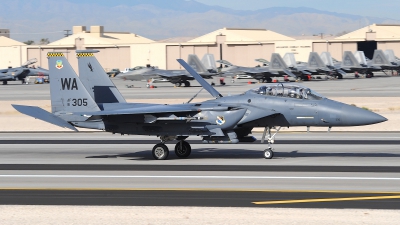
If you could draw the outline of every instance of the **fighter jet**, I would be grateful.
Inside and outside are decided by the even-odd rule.
[[[281,56],[277,53],[272,53],[270,62],[268,66],[252,67],[243,67],[234,65],[225,60],[217,60],[216,62],[226,66],[221,69],[221,73],[226,76],[231,76],[237,79],[243,79],[252,78],[257,80],[261,83],[267,82],[268,83],[272,82],[272,77],[282,77],[287,75],[296,78],[296,75],[291,72],[288,67],[283,60]]]
[[[28,66],[37,62],[37,60],[35,59],[30,59],[19,67],[13,68],[4,69],[0,70],[0,81],[3,81],[3,85],[7,85],[9,80],[10,81],[21,81],[23,84],[28,82],[24,79],[28,76],[47,76],[49,75],[48,70],[45,69],[40,67],[36,68],[34,67],[30,67]]]
[[[310,80],[311,75],[326,75],[326,78],[331,77],[336,77],[340,79],[347,73],[339,69],[333,67],[329,67],[328,65],[324,63],[323,59],[315,52],[310,52],[308,63],[296,61],[295,57],[293,53],[286,53],[283,59],[287,65],[288,65],[292,72],[298,76],[298,79],[305,80]]]
[[[360,77],[359,74],[365,74],[367,78],[371,78],[373,75],[372,71],[374,71],[377,69],[381,70],[381,68],[376,68],[366,65],[360,64],[357,59],[353,53],[349,51],[345,51],[343,54],[343,60],[344,61],[340,62],[332,58],[329,52],[325,52],[321,53],[321,57],[324,63],[330,68],[340,71],[340,76],[338,73],[337,77],[338,79],[342,79],[344,74],[342,73],[354,73],[355,77],[358,78]],[[365,61],[365,56],[363,56],[363,57]]]
[[[382,50],[375,50],[374,53],[372,60],[368,59],[365,55],[363,51],[358,51],[355,53],[355,57],[360,65],[362,66],[361,73],[359,70],[358,72],[366,75],[367,78],[370,78],[374,76],[373,72],[378,71],[383,71],[388,69],[390,70],[394,68],[395,68],[395,66],[389,62],[384,53]]]
[[[211,95],[215,99],[191,104],[191,99],[185,104],[157,104],[127,103],[116,101],[109,103],[98,103],[91,97],[96,95],[96,86],[114,86],[106,81],[97,80],[96,75],[104,76],[97,71],[98,65],[94,65],[93,61],[82,61],[80,65],[88,68],[85,73],[89,70],[92,76],[85,87],[62,53],[48,53],[50,72],[52,79],[50,90],[52,113],[35,106],[12,105],[16,110],[27,115],[55,125],[77,131],[76,127],[81,127],[101,130],[112,133],[153,136],[160,137],[161,143],[155,145],[152,150],[153,157],[159,160],[168,159],[169,150],[165,143],[176,140],[175,153],[179,158],[187,158],[191,153],[191,145],[185,140],[190,136],[201,137],[204,143],[223,143],[230,144],[242,142],[254,142],[255,138],[249,135],[254,127],[264,127],[263,143],[267,134],[268,147],[264,152],[264,158],[272,159],[274,154],[272,147],[276,135],[282,126],[316,126],[325,127],[346,126],[358,126],[383,122],[388,119],[370,111],[328,99],[304,86],[281,83],[264,85],[256,89],[249,90],[243,94],[225,97],[204,80],[193,68],[180,59],[178,61]],[[115,98],[116,92],[108,91],[107,95],[112,94]],[[87,90],[93,88],[95,92],[91,95]],[[271,131],[276,126],[276,132],[272,136]]]
[[[321,59],[326,66],[333,71],[336,71],[336,74],[333,74],[334,77],[338,79],[343,79],[343,76],[347,74],[342,68],[342,63],[335,59],[331,56],[330,52],[322,52],[320,56],[321,58]]]
[[[150,81],[147,85],[147,87],[151,86],[151,83],[162,82],[172,82],[175,86],[180,87],[183,83],[185,87],[190,87],[190,81],[195,79],[185,70],[167,70],[159,69],[155,67],[148,65],[147,67],[143,68],[136,69],[132,71],[119,75],[118,77],[125,80],[139,81],[143,80]],[[209,72],[204,66],[196,55],[192,54],[188,56],[188,60],[189,64],[199,72],[203,78],[208,79],[213,79],[211,78],[219,73],[213,72]]]
[[[400,60],[399,58],[395,56],[394,51],[390,49],[387,50],[386,49],[384,53],[386,57],[393,66],[393,67],[389,69],[392,70],[396,70],[398,75],[400,68]]]

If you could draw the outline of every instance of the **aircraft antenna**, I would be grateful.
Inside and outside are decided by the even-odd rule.
[[[201,88],[188,102],[185,104],[189,104],[193,99],[197,97],[197,95],[205,88]]]

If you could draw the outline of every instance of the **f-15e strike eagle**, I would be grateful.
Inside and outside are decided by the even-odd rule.
[[[155,67],[150,66],[140,68],[118,75],[118,79],[119,78],[126,80],[139,81],[143,80],[150,81],[150,83],[163,82],[172,82],[175,86],[180,87],[183,83],[185,87],[190,87],[190,81],[195,79],[185,70],[169,70],[159,69]],[[208,71],[196,55],[192,54],[188,56],[188,62],[203,78],[210,79],[214,76],[219,74],[215,71]],[[146,85],[150,87],[150,84]]]
[[[36,68],[32,67],[27,67],[30,65],[37,62],[37,60],[35,59],[30,59],[19,67],[3,69],[0,70],[0,79],[3,83],[3,85],[7,85],[9,80],[10,81],[21,81],[23,84],[26,83],[25,77],[29,76],[47,76],[49,75],[49,71],[45,69],[40,67]]]
[[[264,152],[264,157],[268,159],[272,158],[274,154],[271,144],[274,143],[275,134],[279,131],[280,127],[305,126],[333,127],[338,126],[358,126],[383,122],[387,119],[373,112],[331,100],[320,95],[306,87],[294,84],[280,83],[264,85],[239,95],[234,95],[225,97],[204,80],[194,69],[180,59],[178,61],[210,94],[214,99],[197,103],[175,104],[127,103],[110,80],[94,56],[94,51],[85,50],[78,52],[79,68],[80,77],[78,77],[62,53],[53,52],[48,54],[50,73],[52,77],[50,88],[52,113],[35,106],[12,105],[15,109],[22,113],[55,125],[77,131],[76,127],[90,128],[108,132],[132,135],[147,135],[160,137],[161,142],[153,147],[152,154],[154,158],[160,160],[168,158],[169,152],[166,142],[176,140],[175,153],[179,158],[187,158],[191,153],[191,145],[185,140],[190,136],[198,136],[206,143],[219,143],[232,144],[242,142],[254,142],[255,138],[249,135],[254,127],[264,127],[263,143],[267,134],[268,147]],[[277,132],[271,136],[271,130],[276,127]]]

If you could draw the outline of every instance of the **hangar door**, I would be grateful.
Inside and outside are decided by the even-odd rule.
[[[374,52],[377,48],[377,42],[375,41],[364,41],[360,42],[357,42],[357,50],[359,51],[363,51],[366,57],[370,59],[372,59]]]

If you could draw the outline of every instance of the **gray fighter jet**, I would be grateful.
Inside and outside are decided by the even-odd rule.
[[[48,70],[44,69],[40,67],[37,68],[33,67],[29,67],[29,64],[30,65],[37,62],[37,60],[35,59],[30,59],[20,67],[4,69],[0,70],[0,81],[3,81],[3,85],[7,85],[9,80],[10,81],[21,81],[23,84],[28,82],[24,79],[28,76],[48,76],[49,74]]]
[[[375,50],[374,53],[372,60],[368,59],[365,55],[363,51],[357,51],[354,55],[358,62],[362,67],[362,69],[358,72],[366,75],[367,78],[370,78],[374,76],[373,72],[378,71],[390,70],[394,68],[395,68],[395,66],[391,64],[387,58],[382,50]]]
[[[393,66],[394,67],[390,68],[390,70],[394,70],[398,72],[396,73],[399,74],[400,68],[400,59],[396,56],[395,55],[393,50],[392,49],[388,49],[387,51],[386,49],[384,53],[386,57]]]
[[[371,78],[374,74],[371,72],[378,70],[382,70],[379,66],[379,68],[372,67],[367,65],[361,64],[359,62],[353,53],[349,51],[345,51],[343,54],[343,61],[341,62],[334,60],[331,56],[329,52],[324,52],[320,55],[324,63],[330,68],[338,70],[345,72],[346,73],[354,73],[355,77],[358,78],[360,77],[359,74],[365,74],[367,78]],[[338,75],[337,79],[342,79],[343,77],[342,72]],[[364,59],[365,61],[365,56]]]
[[[143,80],[150,81],[147,85],[148,88],[152,83],[161,82],[172,82],[175,86],[180,87],[183,83],[185,87],[190,87],[190,81],[195,79],[185,70],[165,70],[156,68],[149,65],[149,66],[141,68],[136,69],[132,71],[122,74],[118,75],[118,78],[125,79],[123,80],[141,81]],[[209,72],[204,66],[196,55],[192,54],[188,56],[188,62],[203,78],[208,79],[213,79],[211,78],[219,73],[213,72]]]
[[[225,76],[231,76],[237,79],[246,79],[250,78],[258,80],[261,83],[268,82],[266,83],[271,83],[273,77],[279,77],[290,76],[297,79],[297,76],[291,72],[289,68],[278,53],[272,53],[270,62],[268,66],[252,67],[243,67],[234,65],[225,60],[218,60],[215,62],[225,65],[220,72]]]
[[[165,143],[176,140],[175,153],[179,158],[187,158],[191,152],[191,145],[184,140],[190,136],[197,136],[202,138],[204,143],[227,143],[254,142],[255,138],[249,135],[254,127],[261,127],[265,128],[262,139],[263,143],[267,134],[268,147],[264,152],[264,157],[268,159],[272,158],[274,153],[271,146],[280,127],[301,126],[316,126],[325,127],[366,125],[386,121],[387,119],[375,113],[328,99],[306,87],[298,85],[278,83],[265,85],[238,95],[224,97],[182,60],[177,60],[215,99],[197,103],[176,104],[171,105],[161,104],[127,103],[113,100],[109,103],[102,103],[93,99],[101,99],[105,96],[96,97],[97,86],[110,86],[110,90],[115,87],[105,79],[101,80],[94,77],[106,76],[103,72],[99,73],[93,60],[81,60],[79,66],[87,67],[86,71],[79,69],[82,73],[94,75],[83,84],[62,53],[48,53],[50,73],[52,77],[50,88],[52,113],[35,106],[12,105],[16,110],[22,113],[58,126],[67,128],[77,131],[76,127],[81,127],[102,130],[107,132],[134,135],[147,135],[160,137],[161,142],[153,147],[152,154],[155,159],[166,159],[169,154],[169,150]],[[116,92],[107,90],[106,95],[113,94],[117,100]],[[271,131],[274,127],[278,127],[276,133],[272,135]],[[88,92],[87,88],[94,91],[94,95]]]
[[[286,53],[283,58],[285,62],[291,70],[291,72],[297,75],[299,80],[310,80],[311,75],[325,75],[331,77],[338,77],[340,80],[346,73],[340,69],[332,68],[328,67],[324,62],[320,56],[315,52],[310,52],[308,62],[300,62],[296,61],[294,53]]]

